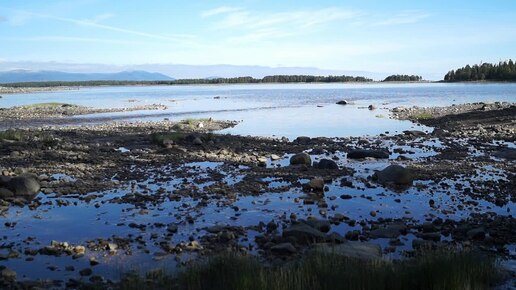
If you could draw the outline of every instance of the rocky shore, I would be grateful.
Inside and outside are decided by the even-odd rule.
[[[15,121],[25,120],[34,121],[43,119],[43,120],[55,118],[62,118],[79,115],[122,112],[140,111],[151,110],[166,110],[167,106],[160,104],[155,104],[118,108],[95,108],[62,103],[40,103],[42,104],[37,104],[0,109],[0,122]]]
[[[421,250],[458,248],[479,250],[506,259],[515,259],[513,248],[516,243],[514,211],[516,199],[516,149],[514,145],[515,107],[511,104],[468,104],[445,108],[395,108],[393,117],[413,120],[434,127],[434,132],[409,131],[393,136],[334,138],[299,137],[295,140],[224,135],[212,132],[236,124],[209,120],[192,120],[183,122],[125,123],[52,129],[31,129],[11,131],[0,136],[0,210],[5,231],[0,240],[0,285],[74,288],[82,282],[107,281],[114,277],[106,275],[116,267],[109,262],[118,256],[131,266],[147,259],[184,265],[194,258],[225,252],[256,255],[269,263],[281,263],[298,258],[311,251],[332,251],[347,256],[368,259],[413,256]],[[37,226],[51,226],[54,222],[68,228],[71,224],[81,227],[81,234],[66,233],[38,236]],[[62,277],[37,283],[24,267],[16,268],[19,259],[24,259],[28,267],[37,267],[49,277]],[[83,213],[83,218],[68,213],[64,221],[54,221],[66,208]]]
[[[6,87],[0,86],[0,95],[3,94],[21,94],[25,93],[44,92],[52,91],[69,90],[76,90],[79,88],[73,87],[64,87],[66,86],[60,87]]]

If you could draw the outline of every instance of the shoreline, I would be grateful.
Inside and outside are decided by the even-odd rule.
[[[2,178],[10,179],[25,173],[33,174],[41,186],[41,193],[31,199],[16,196],[0,199],[0,209],[12,225],[6,233],[8,240],[17,241],[8,250],[18,256],[7,256],[5,264],[10,268],[10,259],[27,258],[27,267],[42,267],[41,258],[56,256],[55,262],[77,254],[75,250],[87,253],[74,258],[75,277],[80,277],[78,270],[87,268],[97,275],[103,275],[101,269],[110,269],[108,256],[123,256],[137,264],[139,254],[162,259],[186,258],[181,254],[208,256],[228,250],[237,253],[249,253],[267,261],[291,261],[301,257],[315,245],[336,243],[346,247],[358,242],[364,248],[349,250],[356,255],[380,247],[379,257],[394,255],[401,257],[417,253],[418,249],[460,247],[477,250],[497,248],[487,253],[515,260],[515,255],[507,251],[507,246],[516,244],[515,223],[511,209],[516,201],[515,149],[498,140],[515,140],[511,131],[503,130],[494,135],[489,131],[464,130],[463,126],[475,128],[484,120],[477,114],[479,103],[437,108],[436,114],[419,122],[432,122],[436,128],[433,133],[409,131],[393,136],[330,138],[299,137],[293,140],[213,134],[215,129],[233,126],[234,122],[202,120],[108,124],[55,129],[47,128],[20,130],[18,134],[0,137],[0,161]],[[60,208],[81,209],[95,215],[108,209],[121,217],[92,221],[92,228],[81,223],[86,238],[76,238],[66,232],[56,233],[51,244],[32,229],[33,241],[23,245],[18,236],[25,237],[32,224],[31,219],[19,221],[14,213],[18,211],[39,216],[41,222],[53,225],[54,211]],[[374,175],[390,165],[400,165],[411,176],[409,180],[386,175]],[[491,104],[485,112],[493,115],[512,106]],[[410,108],[402,118],[427,111],[423,108]],[[91,266],[87,257],[94,257],[101,266]],[[23,275],[27,270],[22,267],[13,269]],[[135,210],[134,215],[122,214],[131,208]],[[80,222],[69,215],[70,223]],[[118,232],[131,234],[111,237]],[[68,226],[68,220],[57,222]],[[501,119],[502,124],[513,124]]]

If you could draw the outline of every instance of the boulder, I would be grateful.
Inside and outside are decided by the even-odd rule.
[[[396,238],[400,236],[402,234],[406,233],[407,229],[405,225],[401,224],[393,224],[370,231],[369,236],[372,238]]]
[[[314,167],[320,169],[327,169],[334,170],[339,169],[339,168],[336,162],[332,160],[328,159],[321,159],[319,162],[315,163],[314,162]]]
[[[377,108],[375,106],[371,104],[371,105],[368,106],[368,109],[370,110],[374,110]]]
[[[10,190],[9,189],[0,187],[0,199],[11,198],[9,197],[14,197],[15,194]]]
[[[11,177],[2,175],[0,175],[0,187],[4,187],[8,185],[8,184],[11,179]]]
[[[368,157],[379,159],[385,159],[389,158],[389,153],[388,151],[380,150],[375,150],[355,149],[357,150],[352,150],[347,154],[347,158],[352,159],[362,159]]]
[[[417,130],[406,130],[402,132],[404,133],[404,134],[408,136],[420,137],[428,135],[425,132]]]
[[[13,178],[10,180],[7,186],[8,189],[15,193],[16,196],[22,196],[27,197],[34,196],[39,193],[40,185],[36,178],[30,175],[22,175]]]
[[[315,179],[311,179],[308,185],[311,190],[318,192],[323,192],[325,187],[324,180],[321,178],[313,178]]]
[[[318,242],[324,242],[325,238],[324,234],[318,230],[304,223],[298,223],[300,224],[295,224],[291,226],[283,231],[283,237],[286,238],[292,237],[298,242],[302,244],[308,244]]]
[[[378,181],[379,183],[384,184],[407,185],[411,185],[413,181],[413,176],[411,170],[399,165],[390,165],[382,170],[377,172],[373,175],[373,179]]]
[[[311,158],[309,154],[302,152],[304,153],[300,153],[293,155],[290,159],[290,164],[293,165],[304,165],[311,166],[312,163]]]
[[[16,280],[17,273],[13,270],[8,268],[5,268],[0,271],[0,281],[2,280],[6,281],[10,281],[12,282]]]
[[[340,100],[342,101],[339,101],[335,104],[341,105],[345,105],[349,104],[349,102],[345,100]]]
[[[288,243],[283,243],[275,245],[270,248],[272,252],[282,255],[286,255],[293,254],[297,252],[296,248],[290,243],[286,242]]]
[[[509,160],[516,160],[516,149],[507,148],[496,152],[493,154],[495,157],[502,158]]]
[[[486,235],[484,228],[475,228],[468,231],[467,234],[469,240],[484,240],[484,239]]]
[[[339,245],[323,244],[319,244],[315,246],[315,251],[321,253],[328,254],[332,254],[340,256],[362,259],[370,260],[375,259],[381,259],[382,255],[381,247],[376,244],[365,242],[351,241],[347,241]]]
[[[317,230],[322,232],[325,233],[329,232],[331,225],[331,223],[327,220],[322,220],[314,218],[311,218],[307,219],[306,223],[313,228],[317,229]]]
[[[297,137],[294,141],[296,143],[307,143],[311,141],[311,138],[306,136],[301,136]]]

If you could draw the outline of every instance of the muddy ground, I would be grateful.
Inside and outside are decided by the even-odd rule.
[[[431,248],[463,248],[481,250],[513,262],[516,242],[516,222],[514,218],[516,185],[515,107],[511,104],[467,104],[460,106],[431,109],[413,108],[393,110],[393,117],[413,120],[436,128],[433,132],[408,131],[396,136],[337,138],[316,138],[300,137],[294,140],[221,135],[210,132],[236,123],[201,120],[178,124],[169,122],[112,125],[108,124],[73,128],[24,130],[18,138],[0,140],[0,171],[5,180],[32,174],[42,188],[33,196],[13,194],[0,200],[1,220],[6,233],[0,239],[0,281],[5,285],[74,287],[83,282],[115,279],[109,274],[114,257],[119,257],[129,265],[148,260],[184,264],[197,257],[229,251],[258,255],[266,263],[278,263],[298,257],[315,248],[339,246],[344,255],[359,257],[400,257],[414,255],[417,250]],[[79,227],[83,233],[65,229],[57,234],[38,235],[38,223],[47,221],[52,226],[54,214],[67,208],[80,212],[85,207],[95,215],[93,225],[81,224],[81,219],[69,213],[64,217]],[[390,165],[400,165],[399,174],[385,171]],[[28,267],[43,268],[31,277]],[[36,276],[50,278],[39,283]]]

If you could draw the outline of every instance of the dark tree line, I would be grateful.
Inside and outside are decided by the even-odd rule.
[[[472,66],[468,65],[459,69],[450,71],[445,75],[444,80],[448,82],[463,81],[516,81],[516,65],[512,60],[501,62],[497,64],[486,63],[482,63],[479,65],[476,64]]]
[[[322,76],[300,75],[274,75],[258,79],[248,76],[244,77],[224,78],[198,79],[183,79],[160,81],[111,81],[107,80],[101,81],[62,81],[40,82],[25,82],[1,84],[1,86],[8,87],[47,87],[70,86],[111,86],[134,85],[176,85],[199,84],[222,84],[267,83],[326,83],[349,82],[370,82],[373,80],[371,79],[359,76],[358,77],[348,76]]]
[[[422,77],[421,76],[413,75],[390,75],[383,80],[384,82],[393,81],[422,81]]]

